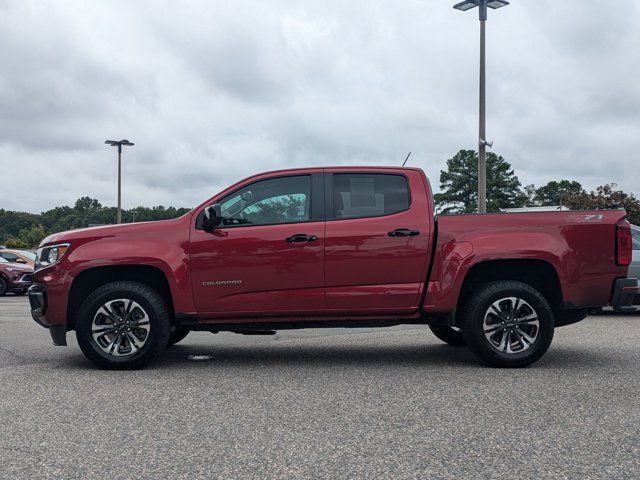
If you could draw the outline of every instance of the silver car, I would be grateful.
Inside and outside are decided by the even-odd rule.
[[[629,267],[628,278],[640,278],[640,227],[635,225],[631,225],[632,239],[632,246],[633,250],[632,255],[632,262]],[[635,304],[640,304],[640,295],[635,297]]]

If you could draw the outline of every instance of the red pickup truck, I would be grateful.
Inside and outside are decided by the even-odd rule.
[[[66,332],[75,330],[80,348],[91,361],[103,368],[140,368],[160,350],[183,339],[192,330],[229,331],[247,334],[268,334],[281,329],[336,327],[381,327],[402,324],[428,324],[436,336],[451,345],[466,345],[487,364],[500,367],[524,367],[536,361],[548,350],[556,328],[584,319],[588,308],[611,304],[620,309],[628,308],[639,289],[638,279],[626,279],[631,256],[631,233],[624,211],[558,212],[447,216],[435,217],[431,186],[423,171],[415,168],[339,167],[286,170],[260,174],[232,185],[180,218],[164,221],[90,228],[55,234],[45,239],[38,250],[34,286],[28,291],[33,319],[50,330],[54,345],[66,345]]]

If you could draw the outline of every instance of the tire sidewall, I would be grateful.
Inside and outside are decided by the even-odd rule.
[[[81,306],[76,319],[76,335],[79,345],[83,352],[89,359],[102,368],[138,368],[147,362],[160,349],[166,346],[169,334],[169,321],[167,312],[161,299],[154,291],[141,284],[132,284],[139,288],[128,288],[122,283],[118,283],[105,285],[92,293]],[[148,337],[143,347],[133,355],[118,357],[110,355],[102,351],[93,338],[92,333],[92,324],[97,310],[107,302],[115,299],[130,299],[138,303],[145,311],[149,319],[150,327]],[[130,286],[132,282],[127,282]]]
[[[467,344],[481,359],[493,366],[504,367],[521,367],[530,365],[542,357],[549,347],[553,339],[554,333],[554,318],[553,313],[547,301],[538,291],[526,284],[518,282],[496,282],[488,285],[469,301],[469,306],[465,309],[463,335]],[[491,304],[504,297],[516,297],[525,300],[537,312],[539,323],[539,329],[538,336],[532,346],[523,352],[510,354],[500,352],[491,346],[484,333],[484,317]]]
[[[7,293],[8,289],[8,284],[6,280],[1,276],[0,277],[0,296],[4,296]]]

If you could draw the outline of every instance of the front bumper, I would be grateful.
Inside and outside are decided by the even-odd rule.
[[[48,303],[47,289],[45,285],[41,284],[34,284],[29,288],[28,293],[31,310],[31,315],[35,322],[49,330],[54,346],[66,346],[66,326],[62,325],[47,325],[45,322]]]
[[[637,310],[633,305],[636,296],[640,295],[640,281],[635,278],[624,278],[615,280],[611,304],[615,311],[620,312],[629,312]]]
[[[11,291],[26,291],[33,283],[33,274],[29,273],[22,273],[16,278],[12,281],[9,287]]]

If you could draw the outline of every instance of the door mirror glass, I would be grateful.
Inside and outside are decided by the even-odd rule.
[[[215,204],[206,208],[203,213],[203,221],[202,226],[205,231],[212,231],[219,226],[222,220],[220,204]]]

